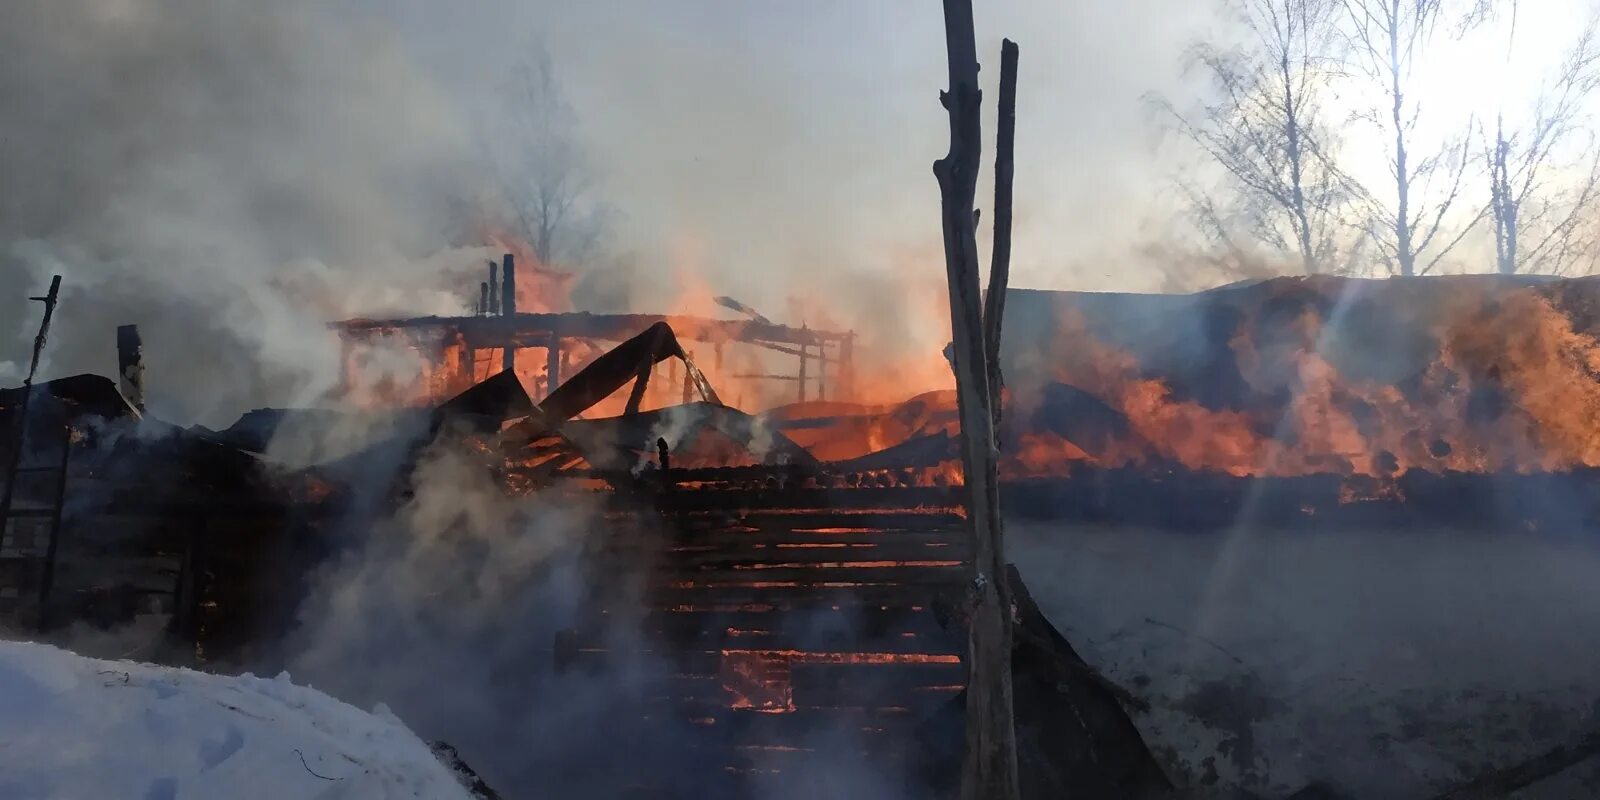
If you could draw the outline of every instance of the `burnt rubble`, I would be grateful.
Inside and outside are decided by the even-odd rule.
[[[467,450],[510,498],[535,503],[582,495],[610,516],[582,547],[588,574],[583,618],[548,644],[558,674],[644,658],[661,669],[653,691],[622,703],[642,727],[672,735],[640,738],[639,748],[668,746],[626,766],[610,762],[584,779],[615,777],[648,797],[700,794],[706,779],[727,795],[756,794],[768,774],[805,775],[832,762],[814,743],[846,730],[864,762],[910,791],[952,788],[961,744],[970,548],[960,531],[958,428],[949,392],[931,392],[891,406],[817,400],[752,415],[725,404],[667,319],[653,320],[534,400],[515,372],[500,370],[427,407],[350,412],[259,408],[221,432],[168,425],[143,412],[109,379],[85,374],[33,386],[23,461],[66,457],[65,488],[19,480],[17,509],[48,509],[59,490],[62,529],[44,538],[38,525],[10,519],[0,551],[11,624],[39,631],[81,621],[109,628],[154,612],[170,621],[161,660],[193,664],[248,664],[293,626],[308,577],[416,493],[416,460],[441,441]],[[1313,463],[1315,470],[1249,473],[1187,462],[1110,392],[1045,366],[1063,360],[1059,338],[1008,333],[1000,502],[1016,519],[1204,531],[1234,526],[1589,530],[1597,516],[1596,467],[1448,469],[1460,449],[1494,445],[1429,439],[1418,452],[1388,452]],[[1010,313],[1019,326],[1060,328],[1063,315],[1090,319],[1073,329],[1128,349],[1138,381],[1164,379],[1175,399],[1215,413],[1282,415],[1284,398],[1245,379],[1237,342],[1241,331],[1275,330],[1306,314],[1379,316],[1394,303],[1436,310],[1406,318],[1430,330],[1445,307],[1483,309],[1486,295],[1528,292],[1583,332],[1595,325],[1594,281],[1395,288],[1313,281],[1236,286],[1179,299],[1012,294]],[[1016,616],[1012,668],[1024,796],[1161,796],[1173,789],[1132,721],[1142,703],[1135,688],[1116,685],[1082,659],[1012,574]],[[1423,335],[1385,378],[1418,398],[1454,389],[1425,380],[1441,345]],[[313,443],[351,426],[370,434],[344,453],[312,447],[291,461],[284,456],[288,430]],[[1017,469],[1030,438],[1047,435],[1071,445],[1073,455],[1037,469]],[[645,409],[642,387],[681,367],[688,396],[680,403]],[[1465,404],[1493,422],[1528,414],[1502,377],[1506,396],[1491,403],[1480,388]],[[583,414],[632,384],[627,414],[588,419]],[[0,391],[0,422],[14,430],[22,390]],[[1206,332],[1177,359],[1165,350],[1196,326]],[[642,633],[623,647],[612,635],[620,623]],[[1129,314],[1156,327],[1113,332]],[[633,576],[624,590],[606,591],[621,574]]]

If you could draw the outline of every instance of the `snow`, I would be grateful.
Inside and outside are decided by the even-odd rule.
[[[0,796],[9,800],[77,800],[81,798],[282,800],[289,797],[316,800],[470,800],[471,795],[420,739],[381,705],[368,714],[311,688],[294,685],[286,673],[272,680],[248,675],[233,677],[137,663],[86,658],[48,645],[0,641]]]

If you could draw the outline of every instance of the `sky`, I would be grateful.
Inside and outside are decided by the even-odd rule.
[[[446,313],[463,308],[487,251],[452,238],[461,196],[493,189],[485,142],[516,142],[506,87],[512,69],[544,49],[569,99],[596,196],[615,210],[606,261],[580,276],[581,296],[636,310],[695,307],[690,295],[730,294],[785,322],[857,327],[872,350],[923,347],[946,331],[938,197],[930,166],[948,147],[947,121],[936,97],[946,80],[942,16],[937,3],[782,2],[593,0],[587,3],[395,0],[23,0],[0,7],[0,300],[0,384],[19,380],[38,316],[23,300],[60,271],[66,286],[43,376],[114,371],[113,327],[130,321],[143,327],[152,404],[170,418],[224,426],[249,406],[313,404],[326,396],[337,373],[338,351],[323,322],[351,314]],[[976,21],[986,94],[984,163],[991,163],[1000,38],[1020,44],[1013,286],[1144,291],[1170,288],[1170,272],[1151,264],[1148,245],[1170,235],[1178,205],[1170,179],[1186,160],[1156,122],[1146,96],[1192,97],[1199,84],[1183,70],[1183,50],[1197,38],[1229,35],[1230,25],[1211,2],[1008,0],[979,4]],[[1485,98],[1487,59],[1464,43],[1420,75],[1445,112]],[[1544,0],[1521,9],[1522,49],[1534,57],[1556,52],[1588,0]],[[988,169],[979,179],[978,206],[992,206]],[[1372,150],[1365,171],[1380,175],[1384,162]]]

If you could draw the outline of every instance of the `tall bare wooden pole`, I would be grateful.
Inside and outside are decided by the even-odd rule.
[[[984,335],[988,362],[989,400],[996,430],[1000,428],[1003,379],[1000,362],[1000,342],[1011,251],[1011,232],[1013,213],[1012,195],[1014,175],[1015,105],[1019,52],[1016,42],[1003,39],[995,168],[995,214],[989,285],[984,304]]]
[[[968,628],[968,666],[965,759],[961,791],[964,800],[1015,800],[1019,795],[1011,674],[1011,616],[1002,546],[999,537],[998,489],[986,346],[982,317],[974,205],[981,150],[980,93],[971,0],[943,0],[950,88],[940,96],[950,118],[951,145],[948,154],[933,165],[941,191],[942,213],[965,483],[967,520],[973,539],[973,601]]]

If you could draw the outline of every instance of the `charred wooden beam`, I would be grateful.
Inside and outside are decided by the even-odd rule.
[[[807,345],[802,344],[799,349],[799,363],[797,376],[798,388],[798,402],[803,403],[807,401],[807,390],[809,363],[810,362],[809,349]]]
[[[502,314],[508,317],[514,317],[516,313],[516,289],[514,256],[508,252],[503,258],[502,279]],[[506,371],[514,373],[517,347],[512,343],[508,342],[504,347],[502,359],[502,368]]]
[[[487,283],[488,289],[488,296],[484,314],[489,315],[498,315],[502,313],[500,297],[500,281],[498,275],[498,263],[492,260],[488,260],[489,274]]]
[[[820,401],[826,400],[827,380],[827,375],[829,363],[828,352],[826,344],[818,347],[818,359],[819,363],[817,381],[817,399]]]
[[[546,386],[545,391],[546,395],[551,393],[561,384],[561,373],[562,343],[560,337],[552,335],[546,349]]]
[[[117,328],[117,345],[119,372],[119,387],[124,397],[130,405],[142,413],[144,409],[144,370],[142,360],[142,344],[137,325],[122,325]]]
[[[461,381],[466,385],[461,388],[466,389],[478,381],[475,374],[476,368],[476,350],[464,335],[457,334],[457,345],[459,349],[459,360],[458,369]]]
[[[839,356],[839,385],[838,398],[845,400],[854,400],[855,383],[853,355],[853,349],[855,335],[853,331],[846,334],[839,342],[840,351]]]
[[[496,347],[519,336],[551,336],[621,342],[657,323],[669,324],[681,339],[715,343],[738,342],[764,346],[768,344],[815,345],[825,341],[838,342],[852,334],[759,323],[752,320],[722,320],[684,315],[638,314],[597,314],[586,312],[567,313],[517,313],[513,316],[451,317],[437,316],[387,320],[353,319],[330,323],[329,327],[355,339],[382,335],[385,331],[418,331],[418,336],[429,329],[459,329],[482,347]]]

